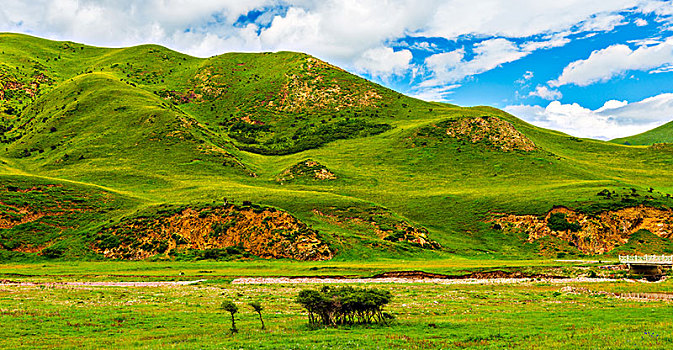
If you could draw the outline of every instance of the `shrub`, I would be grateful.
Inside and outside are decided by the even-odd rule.
[[[58,258],[62,256],[64,253],[64,249],[60,247],[56,247],[52,246],[42,250],[40,254],[41,255],[47,258],[52,259]]]
[[[236,327],[235,322],[234,314],[238,312],[238,308],[236,304],[233,302],[229,300],[224,300],[219,308],[223,309],[225,311],[229,312],[231,315],[232,326],[231,331],[232,333],[236,333],[238,331]]]
[[[264,330],[265,328],[265,327],[261,312],[263,309],[263,308],[259,302],[250,302],[249,304],[253,309],[254,311],[258,313],[261,324],[261,329]]]
[[[575,232],[580,231],[582,227],[577,223],[571,223],[567,221],[565,214],[561,213],[552,213],[547,221],[547,225],[551,230],[556,231],[568,231]]]
[[[326,286],[319,290],[302,290],[297,297],[296,302],[303,306],[308,312],[308,318],[309,324],[313,326],[321,324],[323,325],[368,324],[379,322],[386,323],[386,318],[383,314],[383,307],[391,301],[391,292],[377,289],[355,288],[350,286],[342,287],[332,287]]]

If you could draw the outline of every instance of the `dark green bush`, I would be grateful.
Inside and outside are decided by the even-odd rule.
[[[232,301],[228,300],[224,300],[219,308],[223,309],[225,311],[229,312],[231,315],[231,319],[232,325],[231,332],[234,333],[238,332],[238,330],[235,324],[235,321],[234,314],[238,312],[238,308],[236,304]]]
[[[356,288],[350,286],[340,287],[332,287],[326,286],[319,290],[302,290],[297,297],[296,302],[303,306],[308,312],[308,320],[310,325],[338,325],[369,324],[378,322],[386,323],[386,318],[383,314],[383,307],[389,303],[392,297],[390,292],[378,289]]]
[[[58,258],[62,256],[65,250],[61,247],[52,247],[54,246],[43,249],[40,254],[41,255],[47,258],[52,259]]]
[[[582,227],[577,223],[571,223],[567,221],[565,214],[561,213],[552,213],[547,221],[547,225],[551,230],[556,231],[568,231],[575,232],[580,231]]]

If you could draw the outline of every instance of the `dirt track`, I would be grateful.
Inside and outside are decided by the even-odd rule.
[[[123,287],[151,287],[174,286],[181,286],[194,284],[205,281],[205,279],[189,281],[168,281],[146,282],[138,281],[140,282],[113,282],[109,281],[101,282],[17,282],[5,280],[0,280],[0,286],[51,286],[56,287],[63,286],[86,287],[102,286]]]
[[[382,283],[421,283],[444,284],[448,285],[455,284],[518,284],[538,282],[543,283],[563,284],[564,283],[577,283],[608,282],[623,281],[616,279],[594,278],[487,278],[481,279],[475,278],[457,279],[435,278],[351,278],[347,279],[341,278],[322,278],[302,277],[298,278],[280,277],[267,277],[259,278],[247,277],[233,280],[231,284],[337,284],[352,283],[359,284]]]

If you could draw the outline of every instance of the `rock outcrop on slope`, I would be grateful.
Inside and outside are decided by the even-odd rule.
[[[491,220],[495,226],[506,232],[520,231],[526,233],[530,242],[548,236],[558,237],[576,247],[582,252],[588,254],[602,254],[607,253],[619,246],[627,243],[631,235],[641,230],[646,230],[660,237],[670,239],[673,235],[673,211],[666,208],[657,208],[640,205],[616,210],[603,211],[594,215],[590,215],[578,212],[565,207],[557,207],[548,212],[545,216],[527,215],[496,214]]]
[[[326,260],[332,258],[332,252],[327,244],[322,241],[317,232],[286,212],[274,209],[255,206],[239,206],[231,205],[200,208],[187,207],[172,209],[128,219],[99,233],[93,247],[95,251],[109,258],[136,260],[157,256],[171,256],[192,250],[209,251],[220,249],[231,251],[243,251],[262,258],[287,258],[299,260]]]

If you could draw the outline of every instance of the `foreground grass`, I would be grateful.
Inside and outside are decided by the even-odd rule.
[[[671,334],[673,304],[665,302],[639,302],[605,296],[559,293],[562,286],[545,284],[473,286],[457,285],[377,285],[392,292],[395,298],[388,309],[397,318],[390,326],[308,329],[303,311],[292,301],[301,289],[314,286],[292,285],[262,285],[252,286],[211,283],[191,286],[139,288],[135,287],[96,287],[0,286],[0,324],[3,330],[0,348],[70,347],[99,348],[199,348],[254,349],[388,348],[393,349],[476,348],[524,348],[535,349],[558,348],[574,349],[581,348],[643,348],[666,349],[673,345]],[[670,290],[671,282],[655,284],[621,282],[617,283],[598,283],[584,286],[593,290],[618,290],[645,291]],[[228,315],[217,308],[223,299],[233,299],[242,310],[237,316],[240,333],[231,336]],[[246,304],[251,301],[262,301],[267,330],[260,330],[257,316]]]

